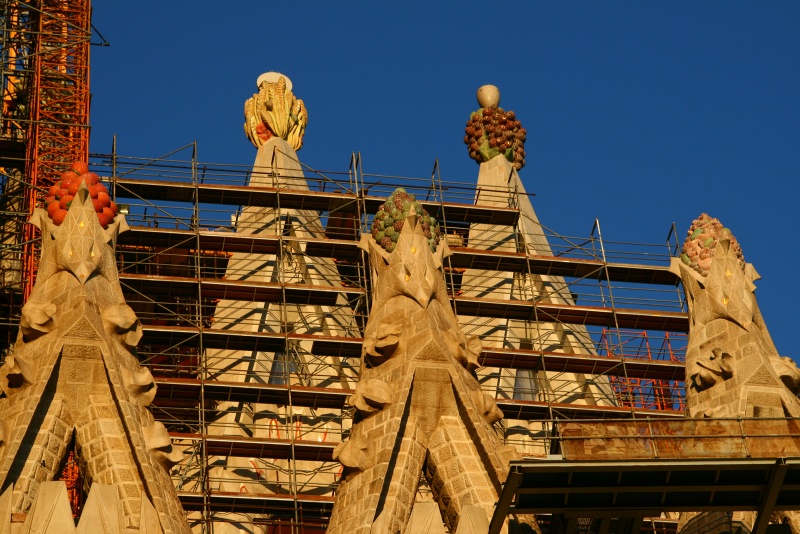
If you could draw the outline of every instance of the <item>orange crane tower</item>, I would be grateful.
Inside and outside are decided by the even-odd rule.
[[[0,144],[0,158],[6,166],[16,160],[17,168],[24,171],[20,206],[28,215],[42,199],[45,189],[57,181],[66,164],[88,158],[89,132],[89,51],[91,36],[91,0],[39,0],[28,2],[10,0],[3,3],[2,70],[3,114],[0,134],[7,145]],[[36,266],[36,232],[32,225],[24,225],[23,235],[19,237],[22,264],[21,281],[23,300],[27,298],[35,278]],[[20,153],[24,154],[24,163],[18,160]],[[24,145],[24,152],[20,151],[20,144]]]

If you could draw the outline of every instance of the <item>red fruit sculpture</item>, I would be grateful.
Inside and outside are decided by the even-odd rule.
[[[71,169],[66,171],[61,175],[61,179],[49,189],[48,195],[45,199],[45,206],[50,217],[55,225],[60,226],[64,219],[74,197],[80,187],[81,183],[85,182],[89,190],[96,213],[101,224],[104,229],[112,222],[118,211],[117,205],[112,201],[107,189],[100,181],[100,176],[88,170],[88,165],[84,162],[77,162],[71,165]]]

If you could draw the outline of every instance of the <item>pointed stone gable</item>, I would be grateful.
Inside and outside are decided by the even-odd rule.
[[[28,514],[22,532],[67,534],[76,530],[63,482],[51,482],[60,475],[62,463],[73,443],[76,455],[92,488],[79,531],[83,533],[139,532],[145,523],[147,533],[188,534],[189,527],[168,472],[173,462],[182,459],[182,451],[174,450],[164,425],[155,421],[149,410],[154,382],[151,373],[140,365],[134,350],[143,330],[135,314],[123,299],[112,247],[118,232],[128,228],[120,214],[104,231],[99,221],[84,181],[59,227],[39,208],[30,220],[42,230],[42,257],[36,284],[22,311],[20,334],[14,353],[5,363],[9,380],[2,385],[6,396],[0,399],[0,428],[11,431],[0,446],[0,483],[7,489],[0,501],[3,505],[0,532],[10,514]]]
[[[364,534],[382,532],[443,532],[442,522],[453,532],[485,532],[507,470],[508,459],[517,455],[502,444],[491,425],[503,416],[491,397],[485,396],[473,373],[474,352],[481,348],[460,329],[450,304],[442,271],[442,260],[450,254],[447,243],[442,239],[433,253],[413,212],[407,219],[390,254],[369,235],[362,236],[361,247],[369,251],[372,270],[375,276],[372,309],[364,336],[363,355],[364,369],[351,401],[358,410],[349,439],[337,447],[333,455],[345,466],[328,530],[329,534]],[[431,507],[414,502],[422,476],[430,485],[440,518],[433,517]],[[534,519],[528,518],[529,527],[538,532]],[[387,392],[377,397],[375,391]]]

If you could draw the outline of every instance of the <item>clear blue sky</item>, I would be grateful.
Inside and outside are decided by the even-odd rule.
[[[159,2],[140,0],[136,2],[95,2],[93,23],[112,45],[92,48],[92,152],[110,152],[112,133],[118,134],[118,151],[124,155],[157,156],[197,139],[201,161],[250,164],[256,152],[243,135],[243,101],[254,93],[256,76],[271,69],[287,74],[309,109],[309,126],[300,158],[314,168],[345,171],[352,151],[361,151],[366,172],[428,177],[437,157],[445,180],[475,181],[478,166],[469,159],[462,139],[465,120],[476,107],[476,87],[491,82],[502,89],[502,108],[513,109],[528,131],[528,163],[521,174],[543,223],[563,234],[588,235],[597,216],[607,240],[662,243],[674,221],[683,237],[692,219],[703,211],[721,219],[739,237],[745,256],[763,276],[755,294],[780,353],[800,359],[794,338],[800,289],[796,223],[800,164],[800,2],[677,1],[663,2],[400,2],[234,2]]]

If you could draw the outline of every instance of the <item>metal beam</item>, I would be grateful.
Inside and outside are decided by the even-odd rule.
[[[771,472],[766,492],[758,509],[757,519],[753,530],[753,534],[765,534],[772,512],[786,475],[788,467],[784,458],[778,458]]]
[[[504,486],[509,488],[509,491],[505,491],[501,494],[497,505],[496,510],[506,509],[510,506],[515,494],[517,488],[522,480],[522,473],[512,469],[509,473]],[[495,512],[490,523],[488,534],[499,534],[504,524],[507,515],[500,515]]]
[[[509,514],[530,514],[552,512],[554,517],[642,517],[668,511],[722,511],[751,510],[760,512],[754,533],[764,534],[773,509],[800,510],[800,483],[800,460],[774,458],[702,458],[671,460],[667,459],[603,461],[594,460],[576,461],[541,460],[512,462],[511,468],[521,479],[515,478],[514,486],[504,489],[492,520],[494,526]]]

